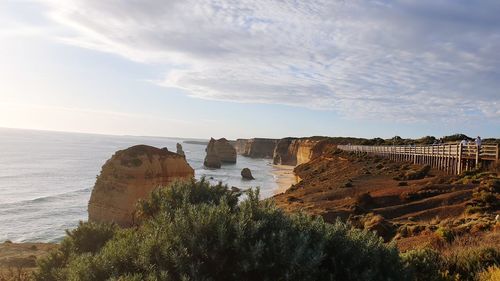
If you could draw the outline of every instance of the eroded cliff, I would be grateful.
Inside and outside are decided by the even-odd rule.
[[[277,165],[298,165],[306,163],[322,154],[325,148],[333,145],[328,138],[316,137],[312,137],[308,138],[284,138],[279,140],[276,145],[273,156],[273,163]]]
[[[184,157],[175,153],[166,150],[144,145],[137,145],[124,150],[117,151],[103,166],[100,174],[97,179],[88,204],[89,221],[104,222],[110,223],[114,222],[121,226],[130,226],[134,224],[134,213],[137,201],[145,198],[156,188],[167,185],[173,181],[181,179],[191,179],[194,175],[194,171],[186,161]]]
[[[257,138],[253,138],[251,139],[237,139],[234,145],[238,154],[248,157],[255,158],[272,158],[276,144],[278,141],[277,139]]]

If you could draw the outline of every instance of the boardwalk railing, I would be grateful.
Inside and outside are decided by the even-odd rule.
[[[375,146],[353,145],[338,145],[337,147],[342,150],[360,153],[367,153],[374,154],[389,158],[396,161],[410,161],[416,164],[430,165],[430,166],[446,172],[450,174],[459,174],[465,170],[471,170],[480,167],[486,167],[497,164],[499,160],[499,145],[483,145],[479,147],[474,144],[465,145],[459,144],[440,144],[442,145],[420,146]]]

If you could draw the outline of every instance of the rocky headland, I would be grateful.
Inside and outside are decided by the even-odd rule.
[[[103,166],[100,174],[97,178],[95,185],[92,191],[88,207],[89,221],[104,222],[114,222],[121,226],[130,226],[134,224],[134,212],[137,201],[145,198],[155,189],[159,187],[165,186],[176,180],[191,179],[194,175],[194,171],[186,161],[184,156],[166,150],[144,145],[137,145],[124,150],[117,151]]]
[[[259,138],[253,138],[251,139],[237,139],[234,143],[235,148],[238,154],[248,157],[255,158],[273,158],[275,148],[278,141],[277,139]]]
[[[494,244],[500,242],[500,234],[494,231],[500,229],[500,222],[494,217],[500,213],[500,179],[497,171],[465,173],[459,176],[451,176],[425,166],[404,162],[397,162],[376,156],[355,154],[338,150],[332,145],[322,145],[323,153],[309,161],[295,167],[294,173],[301,180],[289,188],[283,193],[276,195],[273,199],[279,207],[289,212],[305,211],[311,214],[322,216],[325,220],[332,223],[338,219],[352,223],[356,227],[376,232],[387,241],[395,241],[401,250],[405,250],[438,244],[443,241],[471,235],[487,240]]]
[[[371,155],[357,155],[336,149],[337,144],[409,144],[415,141],[396,138],[390,140],[345,138],[311,137],[307,138],[261,139],[239,139],[232,143],[234,151],[227,148],[231,141],[211,139],[207,147],[207,160],[220,166],[222,159],[231,162],[236,159],[236,152],[247,157],[262,158],[273,158],[273,171],[280,186],[279,193],[270,199],[286,212],[304,211],[310,214],[321,216],[326,222],[334,222],[338,219],[349,222],[355,227],[376,232],[386,241],[394,241],[401,251],[429,246],[444,251],[452,252],[454,248],[476,248],[483,247],[497,248],[500,243],[500,166],[492,171],[474,171],[455,176],[446,175],[439,171],[410,163],[397,162]],[[88,208],[90,221],[113,222],[126,227],[135,224],[134,210],[137,201],[147,197],[150,192],[159,186],[164,186],[175,180],[193,178],[194,172],[186,161],[181,145],[177,146],[177,153],[144,145],[138,145],[115,153],[104,165],[92,192]],[[0,276],[14,268],[22,269],[21,274],[27,274],[36,267],[36,260],[60,246],[52,243],[13,243],[7,241],[0,245]],[[432,138],[427,137],[416,141],[430,142]],[[242,176],[250,178],[248,173],[242,171]],[[462,136],[453,138],[460,140]]]
[[[334,140],[324,137],[312,137],[308,138],[283,138],[278,141],[275,147],[273,155],[273,163],[276,165],[290,165],[294,166],[306,163],[315,158],[321,156],[325,149],[336,144]]]

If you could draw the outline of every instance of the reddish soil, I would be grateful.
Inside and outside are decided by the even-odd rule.
[[[365,155],[357,155],[333,149],[321,156],[295,168],[294,173],[303,180],[285,192],[274,197],[276,204],[281,208],[289,212],[303,210],[309,213],[322,216],[327,222],[332,222],[339,218],[345,221],[349,221],[358,227],[377,231],[387,241],[396,240],[403,250],[430,242],[437,228],[449,228],[456,235],[473,232],[487,232],[495,228],[500,222],[495,222],[495,216],[499,213],[498,204],[488,205],[475,214],[466,210],[478,204],[477,189],[498,177],[495,173],[486,174],[487,180],[480,179],[469,181],[463,180],[463,177],[448,176],[436,170],[432,170],[417,180],[397,180],[393,178],[403,178],[409,174],[419,173],[424,167],[407,163],[399,163],[383,158]],[[376,227],[374,223],[383,224],[384,228]],[[493,197],[500,198],[497,190]]]

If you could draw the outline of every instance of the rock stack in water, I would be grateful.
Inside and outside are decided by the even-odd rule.
[[[211,138],[211,139],[207,146],[206,151],[206,156],[204,162],[204,166],[211,168],[220,168],[222,163],[236,163],[236,159],[237,157],[235,148],[229,143],[229,141],[224,138],[217,140]]]
[[[177,143],[176,146],[176,153],[184,157],[185,159],[185,152],[184,152],[181,144],[179,143]]]
[[[191,179],[194,175],[194,171],[182,156],[166,150],[144,145],[137,145],[124,150],[117,151],[103,166],[100,174],[97,179],[91,195],[88,207],[89,217],[89,221],[113,223],[126,227],[134,224],[134,215],[137,201],[148,197],[151,192],[156,188],[165,186],[173,181],[181,179]]]
[[[208,167],[209,168],[220,168],[221,166],[221,161],[216,150],[215,145],[215,139],[212,138],[208,144],[206,148],[206,156],[204,160],[204,166]]]
[[[219,157],[221,162],[224,163],[236,163],[237,159],[237,155],[236,150],[230,143],[227,139],[223,138],[222,138],[215,141],[215,148]]]
[[[244,168],[243,170],[242,168],[241,174],[242,178],[248,180],[253,180],[254,178],[252,174],[250,169],[248,168]]]

